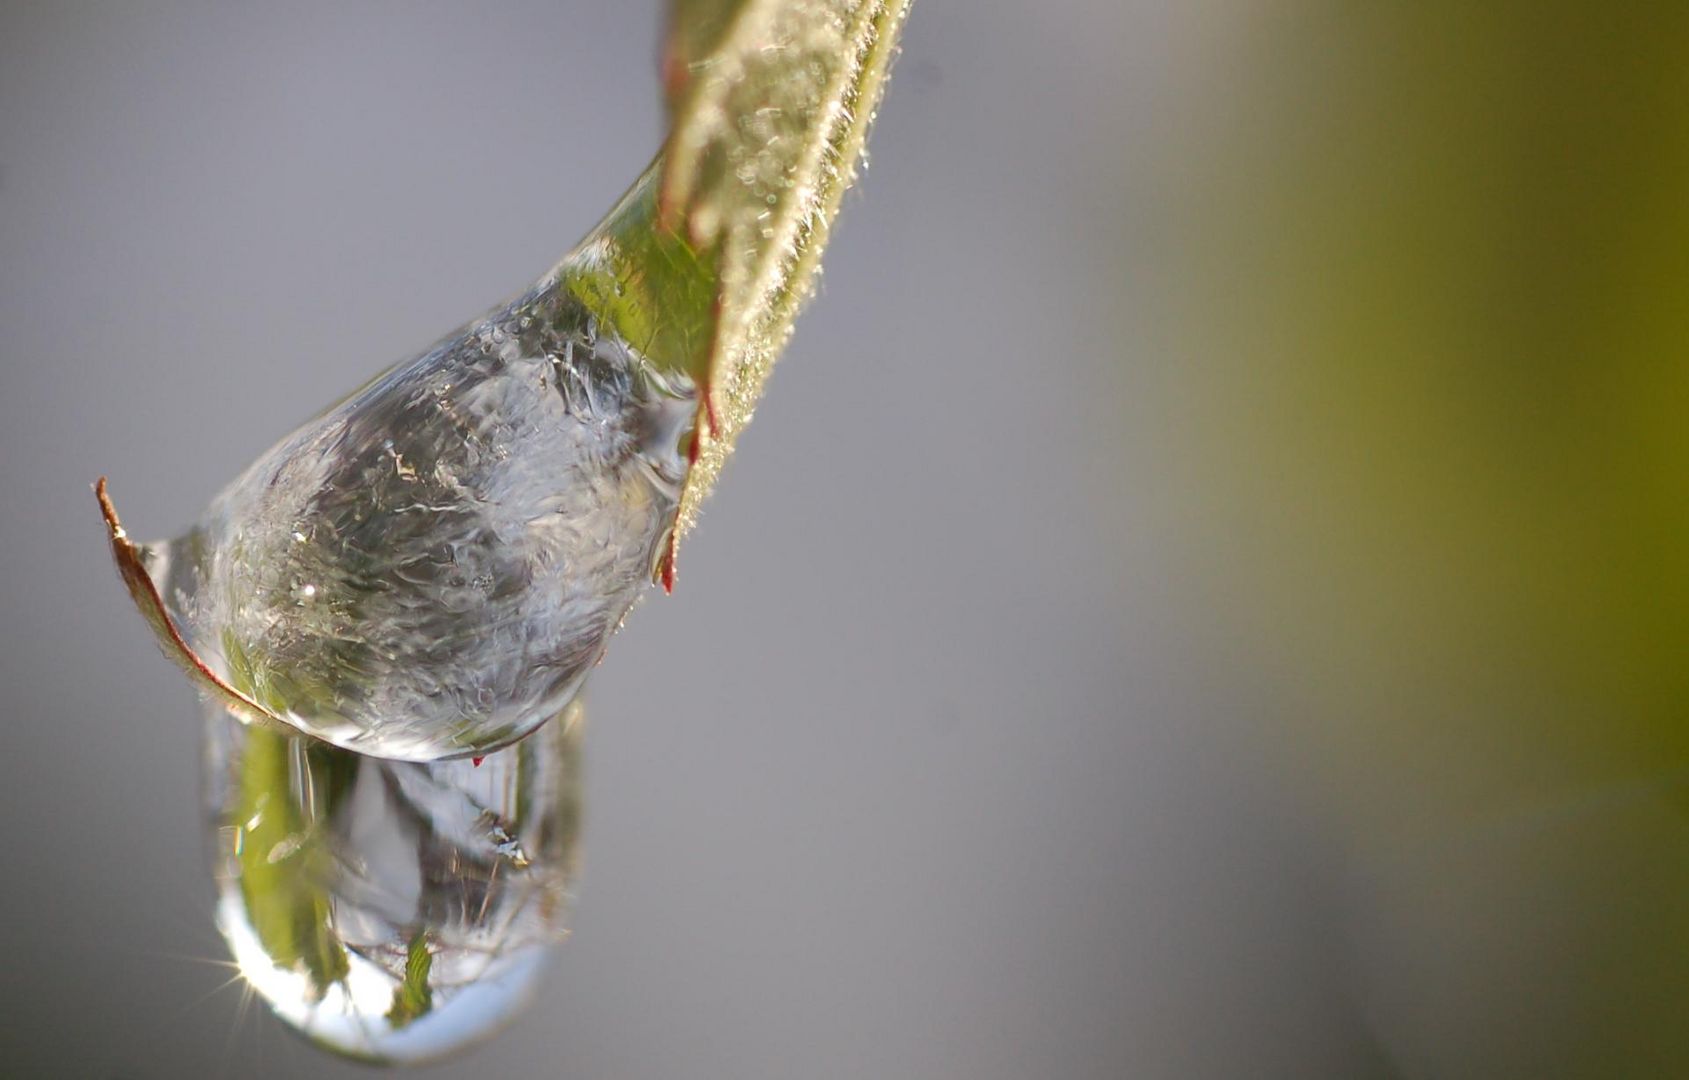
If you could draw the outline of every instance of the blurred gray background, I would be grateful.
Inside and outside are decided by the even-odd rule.
[[[920,0],[873,144],[871,169],[846,206],[823,284],[704,522],[683,551],[680,588],[641,605],[590,688],[584,877],[571,940],[559,951],[542,1000],[507,1033],[439,1075],[629,1077],[1287,1075],[1348,1070],[1361,1036],[1343,1010],[1318,895],[1319,856],[1237,745],[1175,706],[1195,664],[1170,630],[1156,538],[1131,511],[1157,467],[1124,449],[1113,383],[1130,349],[1097,305],[1098,217],[1129,213],[1132,193],[1107,174],[1163,93],[1175,46],[1156,11],[1102,2],[1014,8]],[[255,454],[333,398],[529,281],[574,242],[644,165],[663,131],[654,69],[662,5],[551,2],[488,5],[7,4],[0,24],[0,503],[6,831],[0,1060],[13,1075],[158,1077],[352,1075],[225,989],[200,829],[196,714],[187,684],[158,654],[109,567],[88,483],[107,472],[138,536],[174,534]]]
[[[1468,848],[1453,892],[1408,835],[1387,857],[1370,841],[1414,818],[1416,783],[1357,766],[1320,788],[1274,718],[1304,712],[1303,677],[1335,655],[1279,628],[1323,595],[1319,578],[1233,623],[1233,597],[1205,573],[1254,548],[1249,515],[1198,516],[1190,454],[1230,454],[1180,428],[1193,392],[1168,336],[1204,310],[1167,311],[1168,296],[1229,302],[1278,272],[1271,260],[1182,289],[1167,274],[1192,238],[1230,257],[1252,241],[1203,223],[1186,186],[1207,171],[1249,173],[1192,147],[1218,114],[1247,145],[1258,110],[1323,117],[1329,88],[1368,66],[1356,57],[1314,74],[1289,53],[1279,100],[1236,76],[1231,49],[1271,20],[1257,6],[1069,0],[1024,5],[918,0],[863,182],[847,201],[822,286],[682,561],[678,592],[644,602],[588,689],[584,873],[572,928],[535,1006],[492,1043],[428,1072],[438,1076],[967,1078],[1501,1075],[1580,1021],[1574,1002],[1534,1012],[1509,996],[1563,976],[1553,950],[1586,909],[1551,903],[1545,930],[1473,931],[1528,890],[1494,889],[1485,848]],[[142,1078],[368,1075],[311,1050],[225,984],[201,833],[197,710],[186,682],[159,655],[110,568],[89,482],[107,473],[135,535],[174,535],[257,453],[331,400],[527,283],[564,252],[647,162],[663,131],[655,71],[661,4],[546,2],[484,4],[0,4],[0,684],[4,689],[0,944],[0,1073]],[[1375,792],[1380,833],[1349,833],[1335,788]],[[1362,687],[1343,659],[1330,660],[1333,688]],[[1561,881],[1534,861],[1506,881]],[[1287,151],[1318,156],[1288,122]]]

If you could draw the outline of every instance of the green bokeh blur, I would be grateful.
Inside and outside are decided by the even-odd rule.
[[[1373,1033],[1406,1076],[1689,1075],[1689,7],[1665,5],[1283,3],[1187,12],[1185,99],[1156,154],[1134,153],[1127,169],[1154,171],[1156,240],[1173,267],[1149,274],[1155,294],[1120,332],[1139,344],[1122,393],[1135,396],[1173,479],[1156,489],[1187,553],[1195,633],[1263,752],[1303,775],[1309,805],[1347,856],[1355,991]]]

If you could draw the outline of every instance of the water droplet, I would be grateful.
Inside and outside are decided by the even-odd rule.
[[[575,704],[532,738],[479,762],[404,763],[370,758],[271,727],[248,726],[213,704],[205,713],[206,760],[218,890],[217,923],[245,979],[280,1019],[323,1047],[364,1060],[406,1064],[430,1061],[487,1037],[510,1020],[532,994],[550,947],[564,934],[563,916],[575,866],[580,708]]]

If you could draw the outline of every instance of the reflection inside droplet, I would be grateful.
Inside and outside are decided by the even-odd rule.
[[[139,598],[170,656],[256,710],[349,750],[414,761],[473,756],[513,744],[563,707],[604,653],[613,631],[656,574],[678,506],[698,392],[689,376],[664,372],[629,342],[598,331],[595,320],[555,273],[523,296],[387,372],[283,439],[219,494],[197,525],[179,538],[134,547],[135,569],[149,581]]]
[[[567,894],[574,874],[581,712],[578,701],[526,740],[474,763],[465,760],[419,764],[371,758],[277,728],[246,724],[215,703],[206,705],[205,736],[218,925],[245,979],[280,1018],[318,1045],[360,1060],[397,1063],[429,1061],[488,1036],[514,1016],[535,987],[549,946],[563,937]]]

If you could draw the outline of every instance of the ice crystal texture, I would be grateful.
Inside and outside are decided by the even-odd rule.
[[[413,761],[483,753],[519,740],[570,700],[654,570],[675,515],[697,395],[689,379],[662,375],[631,346],[600,330],[585,308],[553,279],[382,376],[284,439],[216,499],[202,522],[178,541],[141,548],[140,555],[185,643],[221,679],[298,728],[344,748]]]
[[[467,761],[411,763],[370,758],[269,726],[242,723],[217,703],[207,703],[205,732],[218,924],[246,980],[280,1018],[317,1044],[360,1059],[401,1063],[431,1060],[490,1035],[514,1015],[532,992],[550,946],[560,938],[573,869],[578,800],[579,706],[518,745],[488,756],[478,767]]]

